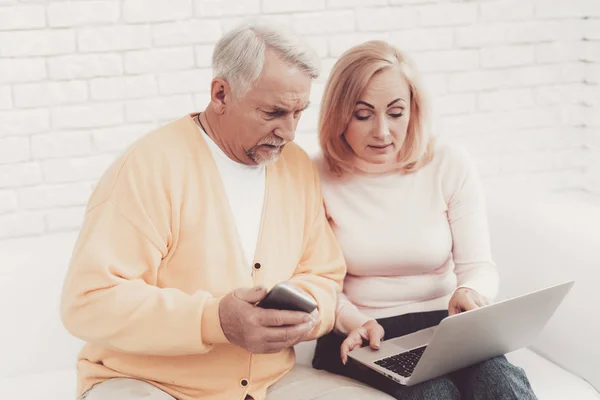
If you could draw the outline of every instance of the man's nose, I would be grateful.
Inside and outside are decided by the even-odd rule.
[[[287,142],[292,142],[295,137],[295,131],[297,126],[298,120],[294,118],[293,114],[289,114],[287,117],[281,120],[281,123],[275,131],[275,134]]]

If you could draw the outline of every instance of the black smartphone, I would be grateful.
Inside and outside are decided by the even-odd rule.
[[[283,310],[300,311],[310,313],[317,308],[317,304],[313,298],[300,290],[290,283],[282,282],[273,287],[262,300],[257,303],[257,306],[262,308]]]

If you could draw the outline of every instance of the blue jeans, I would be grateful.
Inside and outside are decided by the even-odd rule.
[[[340,346],[345,338],[335,333],[331,333],[318,340],[313,363],[313,367],[355,379],[387,393],[401,400],[433,399],[437,400],[454,399],[483,400],[524,400],[537,399],[523,369],[513,365],[503,356],[496,357],[437,378],[412,386],[401,385],[368,368],[356,363],[350,359],[347,365],[342,365],[339,353]],[[398,337],[439,324],[442,319],[448,316],[447,311],[434,311],[428,312],[407,314],[378,320],[385,330],[387,339]]]

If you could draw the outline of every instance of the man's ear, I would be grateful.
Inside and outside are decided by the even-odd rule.
[[[226,105],[231,99],[231,88],[228,82],[221,78],[214,78],[211,84],[211,102],[213,105],[213,109],[219,114],[223,114],[225,110]]]

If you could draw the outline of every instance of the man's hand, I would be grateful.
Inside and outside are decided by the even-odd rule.
[[[368,340],[371,348],[378,350],[380,347],[380,343],[384,336],[385,332],[382,326],[374,320],[370,320],[358,328],[349,333],[347,337],[342,344],[340,349],[340,353],[344,366],[347,362],[347,353],[358,346],[362,346],[363,340]]]
[[[489,304],[489,300],[474,290],[466,287],[461,287],[455,291],[449,302],[448,311],[449,315],[453,315],[466,311],[484,306]]]
[[[263,309],[253,305],[263,299],[268,292],[263,288],[240,288],[230,293],[221,300],[219,307],[219,314],[222,329],[227,339],[232,343],[240,346],[253,353],[275,353],[294,345],[303,339],[316,325],[316,320],[309,314],[304,312]]]

